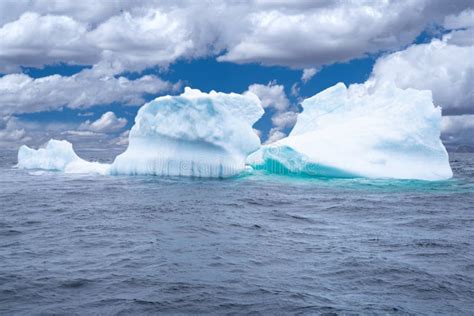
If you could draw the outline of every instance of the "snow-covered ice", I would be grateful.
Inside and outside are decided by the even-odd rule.
[[[314,176],[343,177],[393,178],[402,179],[439,180],[451,178],[452,174],[446,150],[440,139],[441,119],[441,109],[433,105],[431,91],[423,91],[411,89],[402,90],[389,83],[375,87],[369,80],[366,84],[351,85],[348,89],[342,82],[302,102],[303,112],[298,116],[296,125],[288,137],[263,147],[248,158],[248,163],[254,167],[278,173],[297,173]]]
[[[80,158],[74,151],[71,143],[64,140],[57,140],[51,139],[44,148],[32,149],[25,145],[21,146],[18,153],[18,163],[16,167],[26,169],[37,169],[59,171],[67,173],[86,173],[107,174],[109,169],[109,165],[96,162],[89,162]]]
[[[128,149],[116,158],[111,167],[111,174],[144,174],[174,176],[218,177],[229,177],[237,174],[244,170],[246,157],[260,147],[260,140],[251,127],[263,114],[263,109],[257,96],[251,93],[243,95],[232,93],[228,94],[212,91],[208,94],[195,89],[185,88],[185,92],[179,96],[168,96],[160,97],[142,107],[135,118],[135,124],[130,132]]]

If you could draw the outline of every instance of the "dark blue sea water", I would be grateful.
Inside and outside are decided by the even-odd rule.
[[[256,174],[228,180],[204,180],[176,178],[69,175],[51,172],[33,172],[11,168],[16,162],[16,152],[0,151],[0,315],[19,314],[185,314],[206,313],[219,314],[379,314],[394,315],[417,314],[472,315],[474,311],[474,158],[472,154],[451,154],[451,162],[456,178],[446,182],[380,181],[356,179],[302,179]],[[104,152],[78,152],[85,158],[110,158],[111,154]]]

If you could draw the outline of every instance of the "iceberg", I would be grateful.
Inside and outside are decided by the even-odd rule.
[[[260,101],[256,95],[249,93],[243,95],[232,93],[228,94],[212,91],[208,94],[195,89],[185,88],[184,93],[178,96],[168,96],[160,97],[140,108],[135,119],[135,124],[132,128],[129,135],[129,145],[126,151],[115,159],[110,170],[112,174],[138,174],[168,176],[185,176],[219,178],[228,177],[236,175],[244,170],[247,156],[260,148],[260,139],[251,127],[264,113]]]
[[[286,173],[325,177],[358,177],[433,180],[444,180],[453,177],[447,152],[440,139],[441,121],[441,109],[433,105],[431,91],[423,91],[412,89],[402,90],[389,83],[376,86],[369,80],[364,84],[355,84],[348,88],[341,82],[302,102],[303,112],[299,114],[295,127],[287,137],[262,148],[248,157],[247,163],[257,169],[262,169],[275,173]]]
[[[21,146],[18,153],[18,162],[17,167],[24,169],[37,169],[57,171],[61,171],[67,173],[86,173],[107,174],[109,169],[109,165],[96,162],[89,162],[80,158],[74,151],[72,144],[64,140],[63,141],[51,139],[44,148],[32,149],[25,145]]]
[[[125,152],[117,156],[112,164],[107,165],[87,162],[78,157],[74,152],[71,144],[65,141],[51,140],[46,147],[36,150],[23,146],[18,151],[18,168],[57,170],[68,172],[95,172],[103,174],[178,176],[221,178],[233,176],[245,170],[247,156],[260,148],[260,139],[251,127],[264,113],[259,98],[252,93],[240,94],[232,93],[228,94],[216,92],[204,93],[196,89],[186,88],[180,96],[167,96],[159,97],[140,108],[135,119],[135,123],[129,134],[129,145]]]
[[[82,173],[138,175],[182,176],[221,178],[230,177],[245,171],[250,167],[276,173],[284,173],[323,177],[355,177],[436,180],[450,179],[452,175],[447,152],[440,139],[441,119],[441,109],[433,105],[431,92],[412,89],[400,89],[391,83],[377,84],[370,80],[365,83],[352,85],[348,89],[342,82],[302,102],[303,112],[299,114],[296,125],[288,137],[261,148],[260,139],[251,127],[264,113],[259,98],[251,93],[240,94],[211,92],[207,93],[188,88],[181,95],[159,97],[140,108],[135,119],[135,123],[129,134],[129,145],[125,152],[117,156],[111,165],[85,161],[77,156],[69,142],[65,141],[50,140],[45,147],[37,150],[22,145],[18,153],[18,168],[62,171],[68,173]]]

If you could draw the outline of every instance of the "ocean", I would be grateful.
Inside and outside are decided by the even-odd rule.
[[[333,315],[372,314],[395,315],[417,314],[472,315],[474,311],[474,154],[450,154],[454,176],[453,180],[438,182],[350,179],[317,179],[270,175],[259,172],[225,180],[177,178],[77,175],[15,169],[16,152],[1,150],[0,155],[0,315],[64,314],[71,315],[115,314],[119,315],[168,314],[318,314]],[[83,158],[110,161],[112,153],[105,151],[78,151]]]

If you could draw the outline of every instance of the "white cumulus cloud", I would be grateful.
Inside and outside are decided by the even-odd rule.
[[[209,1],[107,1],[55,1],[47,0],[13,1],[0,1],[0,71],[7,72],[17,71],[20,66],[38,66],[61,62],[69,64],[95,64],[103,61],[118,71],[135,71],[154,66],[164,67],[179,59],[189,59],[206,56],[220,56],[219,60],[240,63],[254,62],[269,65],[279,65],[304,69],[344,61],[382,51],[398,49],[411,43],[422,30],[433,23],[442,24],[446,16],[457,16],[465,9],[474,7],[472,1],[463,0],[441,1],[417,0],[395,1],[254,1],[250,2],[230,1],[223,2]],[[447,19],[446,24],[455,25]]]
[[[269,65],[282,65],[299,68],[305,68],[345,61],[371,53],[386,50],[394,50],[411,43],[420,32],[430,23],[440,23],[445,15],[459,12],[473,4],[466,1],[439,1],[410,0],[406,1],[335,1],[321,2],[317,1],[288,3],[269,1],[264,9],[250,13],[252,27],[250,32],[245,34],[236,45],[230,46],[226,54],[220,57],[220,60],[240,63],[257,62]]]
[[[285,128],[294,126],[296,122],[298,113],[293,111],[289,111],[285,112],[279,112],[272,116],[271,120],[274,126],[280,129],[285,129]]]
[[[117,72],[125,70],[139,70],[158,65],[166,65],[182,56],[186,55],[188,51],[192,49],[194,44],[183,24],[183,21],[176,17],[172,12],[166,13],[151,10],[143,14],[132,15],[130,12],[125,12],[120,15],[112,17],[98,26],[95,30],[91,31],[88,35],[88,39],[102,52],[103,59],[113,64]]]
[[[156,94],[167,91],[173,91],[179,87],[152,75],[148,75],[132,80],[121,76],[117,77],[98,73],[93,68],[83,70],[75,75],[69,76],[53,75],[35,79],[25,74],[10,74],[0,77],[0,114],[5,115],[55,110],[65,107],[72,108],[87,108],[97,105],[118,102],[125,105],[140,105],[144,103],[143,94]]]
[[[42,67],[43,65],[64,62],[75,64],[92,64],[99,61],[99,52],[95,47],[91,46],[87,38],[87,29],[85,25],[76,21],[70,17],[66,16],[44,15],[42,16],[36,13],[28,12],[21,16],[15,21],[3,25],[0,29],[0,72],[8,72],[20,70],[19,66]]]
[[[270,144],[279,140],[282,139],[287,136],[286,133],[283,132],[277,128],[272,128],[269,133],[268,137],[265,143],[263,144]]]
[[[306,83],[313,77],[315,76],[318,71],[318,69],[314,68],[307,68],[303,70],[303,73],[301,79],[304,83]]]
[[[23,128],[17,124],[15,118],[6,117],[0,120],[0,147],[9,147],[17,144],[21,142],[28,142],[31,138],[27,134],[24,128]]]
[[[258,84],[253,84],[248,87],[248,90],[258,96],[261,101],[262,105],[265,109],[272,109],[271,121],[273,126],[268,135],[268,139],[274,141],[283,137],[286,136],[284,130],[293,126],[296,122],[297,114],[296,109],[291,104],[287,96],[283,85],[278,85],[274,80],[266,85]]]
[[[81,124],[78,129],[84,131],[88,131],[104,133],[116,132],[126,126],[127,122],[126,118],[118,118],[114,112],[108,111],[101,116],[98,120],[92,121],[88,120]]]
[[[276,82],[272,81],[266,85],[258,84],[253,84],[248,87],[248,90],[258,96],[264,108],[273,108],[278,111],[284,111],[289,108],[290,103],[288,99],[284,90],[284,86],[276,84]]]
[[[443,117],[442,126],[442,137],[443,141],[449,145],[454,144],[458,145],[461,144],[469,145],[474,147],[474,115],[471,114],[469,115],[449,116]]]
[[[431,43],[411,46],[405,50],[388,55],[379,59],[374,67],[372,75],[377,82],[391,81],[401,88],[413,88],[423,90],[431,90],[433,94],[434,104],[442,106],[444,114],[474,113],[474,67],[474,46],[459,46],[450,44],[444,40],[433,40]]]

